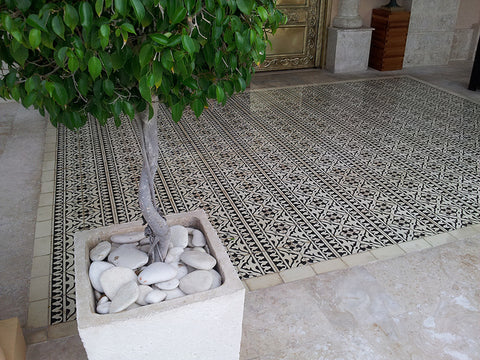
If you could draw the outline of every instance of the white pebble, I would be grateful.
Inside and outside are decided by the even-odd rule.
[[[188,267],[184,264],[180,262],[179,263],[175,263],[169,264],[176,268],[177,272],[177,274],[175,277],[175,278],[180,279],[188,273]]]
[[[111,299],[115,296],[116,292],[124,285],[132,281],[136,281],[137,277],[134,271],[128,268],[118,267],[113,267],[106,270],[101,274],[100,279],[100,283],[103,288],[105,294]]]
[[[177,275],[177,271],[174,267],[169,264],[167,264],[160,262],[155,262],[146,267],[138,276],[138,281],[140,284],[149,285],[160,282],[167,281],[173,279]]]
[[[99,243],[91,250],[89,256],[92,261],[101,261],[105,259],[107,257],[111,250],[111,243],[107,241],[103,241]]]
[[[172,247],[168,252],[165,258],[165,263],[169,263],[178,262],[180,259],[181,254],[184,252],[184,248],[180,247]]]
[[[188,243],[188,229],[183,226],[179,225],[175,225],[170,227],[170,241],[173,247],[179,247],[183,248],[187,247]]]
[[[157,303],[162,301],[166,298],[167,294],[163,291],[159,290],[154,290],[147,294],[146,298],[145,296],[145,300],[148,304],[152,304]]]
[[[154,285],[161,290],[172,290],[178,287],[179,283],[179,279],[175,278],[168,281],[157,283]]]
[[[176,289],[172,290],[163,291],[166,293],[166,300],[168,300],[178,298],[185,296],[187,295],[177,287]]]
[[[206,245],[206,240],[204,235],[200,230],[194,229],[192,233],[192,239],[191,241],[193,246],[196,247],[202,247]]]
[[[193,272],[192,272],[183,277],[180,281],[179,288],[186,294],[192,294],[208,290],[211,288],[213,280],[212,275],[209,271],[205,270],[198,270]]]
[[[136,281],[131,281],[119,288],[119,289],[113,298],[110,308],[110,313],[116,313],[126,309],[138,299],[139,294],[139,290]]]
[[[109,262],[115,265],[120,267],[124,267],[132,269],[136,269],[144,265],[148,262],[148,255],[132,246],[130,244],[126,244],[121,246],[110,253],[108,257]]]
[[[197,251],[201,252],[206,253],[205,249],[202,247],[193,247],[192,249],[193,251]]]
[[[110,311],[111,303],[112,302],[108,301],[97,305],[96,310],[97,313],[102,314],[108,314]]]
[[[122,234],[118,234],[114,235],[110,238],[113,243],[125,244],[126,243],[135,243],[145,238],[145,235],[143,231],[141,232],[133,232]]]
[[[211,289],[217,288],[217,287],[221,286],[222,282],[222,278],[221,275],[215,270],[213,269],[209,270],[209,271],[212,276],[212,284]]]
[[[104,261],[95,261],[90,264],[89,271],[89,277],[92,285],[94,289],[101,293],[105,292],[104,291],[103,287],[100,281],[100,278],[104,271],[114,267],[114,265]]]
[[[193,267],[197,269],[204,270],[209,270],[213,268],[216,264],[216,259],[207,253],[203,253],[198,251],[192,251],[188,252],[184,252],[180,258],[182,262]]]
[[[143,285],[139,285],[139,295],[136,301],[139,305],[145,305],[149,304],[145,301],[145,298],[150,292],[154,290],[149,286]]]

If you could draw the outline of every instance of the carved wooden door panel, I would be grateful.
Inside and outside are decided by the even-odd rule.
[[[322,48],[322,39],[319,39],[319,32],[321,37],[322,30],[324,27],[323,23],[325,8],[324,4],[325,0],[277,0],[277,7],[288,16],[288,21],[286,25],[280,27],[274,36],[269,36],[269,39],[272,43],[272,48],[267,47],[267,59],[258,70],[260,71],[293,69],[304,68],[311,68],[320,65],[318,50]]]

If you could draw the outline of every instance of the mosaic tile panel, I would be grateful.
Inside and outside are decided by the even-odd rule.
[[[249,92],[237,95],[223,108],[212,103],[198,121],[189,112],[178,125],[169,120],[160,121],[160,141],[159,174],[156,179],[156,192],[165,213],[180,212],[203,208],[218,232],[241,278],[247,279],[312,263],[412,240],[480,222],[480,105],[406,77]],[[137,138],[132,125],[127,121],[119,130],[112,124],[102,127],[93,122],[75,133],[60,129],[58,133],[50,322],[54,324],[75,319],[73,252],[73,233],[79,230],[134,220],[140,217],[136,196],[141,160]],[[161,118],[170,119],[167,111],[161,110]]]

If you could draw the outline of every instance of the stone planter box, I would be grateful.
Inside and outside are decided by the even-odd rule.
[[[223,281],[221,286],[212,290],[154,304],[119,313],[102,315],[96,313],[94,293],[89,281],[88,270],[90,264],[89,251],[98,243],[107,239],[114,234],[141,231],[143,227],[140,222],[108,226],[75,234],[75,249],[76,301],[78,330],[89,359],[115,360],[126,359],[210,359],[226,360],[239,358],[243,315],[245,290],[222,244],[202,210],[183,214],[176,214],[167,216],[168,225],[180,225],[197,228],[204,233],[212,256],[217,260],[216,270],[221,274]]]

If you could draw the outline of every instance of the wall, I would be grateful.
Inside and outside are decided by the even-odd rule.
[[[397,3],[411,11],[411,17],[405,53],[404,67],[428,65],[445,65],[451,60],[473,60],[480,33],[480,0],[397,0]],[[388,4],[390,0],[359,0],[359,13],[363,20],[363,26],[370,26],[372,9]],[[339,0],[332,0],[332,7],[331,20],[336,16]]]
[[[460,0],[459,8],[450,57],[451,60],[460,60],[473,59],[480,31],[480,0]]]
[[[404,60],[404,67],[427,65],[443,65],[449,62],[456,26],[459,4],[459,0],[411,0],[411,15],[408,34]]]

